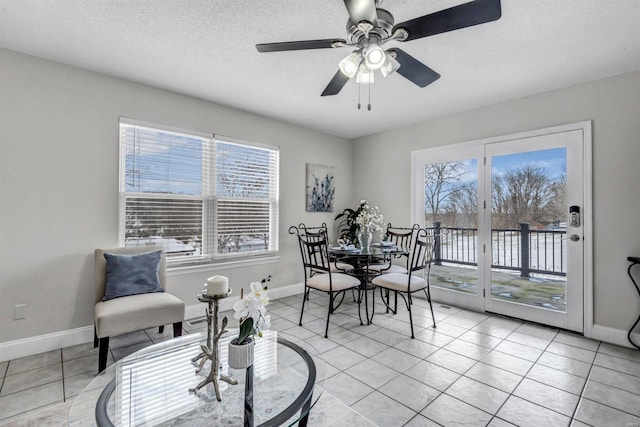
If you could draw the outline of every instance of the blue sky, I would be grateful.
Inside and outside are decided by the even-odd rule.
[[[531,164],[545,169],[550,176],[554,178],[563,175],[566,171],[566,148],[557,148],[553,149],[541,150],[528,152],[497,156],[492,157],[492,175],[498,175],[509,169],[514,169],[526,164]]]
[[[492,175],[499,175],[510,169],[514,169],[527,164],[532,164],[546,170],[550,177],[554,178],[564,175],[566,171],[566,148],[558,148],[554,149],[541,150],[497,156],[492,157],[491,161],[492,165]],[[478,170],[478,163],[477,159],[463,160],[466,172],[461,178],[461,182],[477,182]]]

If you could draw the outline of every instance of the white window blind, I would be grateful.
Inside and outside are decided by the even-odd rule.
[[[165,249],[170,264],[205,263],[232,257],[248,257],[278,252],[278,185],[279,153],[277,148],[257,146],[228,138],[176,131],[122,119],[120,125],[120,240],[124,246],[159,246]]]
[[[216,222],[217,252],[220,256],[232,256],[239,253],[274,252],[277,248],[278,229],[277,225],[278,211],[278,152],[272,149],[245,145],[220,137],[214,141],[216,181]]]

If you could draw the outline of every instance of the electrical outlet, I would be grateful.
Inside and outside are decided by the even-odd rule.
[[[26,311],[27,305],[25,304],[16,304],[18,305],[14,305],[14,320],[26,319]]]

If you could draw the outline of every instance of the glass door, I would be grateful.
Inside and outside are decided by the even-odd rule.
[[[490,195],[490,214],[485,216],[485,224],[491,233],[486,252],[487,276],[485,283],[485,310],[582,332],[583,323],[583,286],[582,225],[578,218],[572,225],[570,211],[583,211],[582,164],[582,132],[577,130],[511,141],[486,144],[485,194]]]
[[[439,236],[430,279],[433,301],[479,311],[488,311],[580,332],[584,329],[585,303],[584,273],[585,269],[585,228],[590,233],[590,219],[585,213],[586,185],[585,168],[589,161],[584,153],[589,141],[590,123],[581,123],[416,151],[412,153],[412,222],[432,230]]]
[[[416,187],[420,189],[416,197],[420,199],[414,207],[416,222],[434,233],[437,237],[436,249],[430,277],[431,290],[434,300],[439,302],[477,310],[484,310],[483,301],[477,297],[483,293],[481,267],[477,262],[482,260],[478,205],[480,187],[479,182],[482,149],[463,150],[442,148],[430,150],[428,156],[414,159],[420,164],[415,167],[420,174]]]

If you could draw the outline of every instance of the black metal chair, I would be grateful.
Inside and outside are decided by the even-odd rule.
[[[389,222],[386,229],[387,241],[391,242],[396,246],[410,249],[414,237],[416,233],[420,228],[419,224],[415,224],[411,227],[395,227]],[[397,273],[406,274],[408,271],[409,255],[397,255],[382,262],[377,264],[373,264],[369,266],[369,271],[372,272],[372,276],[376,276],[380,274]],[[397,309],[397,293],[394,294],[394,313]],[[387,302],[389,301],[389,290],[387,290],[386,295]],[[387,303],[387,314],[390,311]],[[405,258],[403,261],[399,259]]]
[[[409,314],[411,330],[411,338],[415,338],[414,333],[412,313],[412,294],[420,291],[424,291],[431,310],[434,329],[436,325],[432,304],[429,283],[430,271],[435,249],[435,236],[431,235],[423,227],[416,232],[411,252],[409,256],[408,273],[391,273],[379,275],[372,280],[373,284],[380,289],[382,299],[388,310],[390,310],[395,314],[397,311],[397,302],[394,310],[389,306],[388,293],[386,302],[382,294],[383,290],[389,291],[393,291],[402,297],[408,310]],[[423,273],[421,278],[414,274],[421,271]]]
[[[398,247],[411,248],[411,244],[416,233],[420,228],[419,224],[415,224],[411,227],[393,227],[389,222],[386,229],[387,241],[391,242]],[[372,264],[368,269],[374,272],[383,274],[392,273],[400,273],[407,274],[409,259],[408,255],[400,255],[388,260],[388,262],[377,264]],[[406,258],[403,263],[394,263],[393,259],[404,258]]]
[[[311,241],[318,241],[327,238],[327,244],[328,242],[328,229],[326,223],[323,222],[320,226],[314,226],[310,227],[302,223],[297,226],[298,234],[304,234]],[[337,272],[344,273],[353,270],[354,266],[348,263],[341,262],[332,257],[331,258],[330,268],[332,272]],[[291,227],[289,231],[291,235]],[[313,272],[318,274],[318,271]]]
[[[344,302],[345,290],[354,289],[359,291],[360,281],[356,278],[344,273],[336,272],[335,260],[330,259],[328,251],[328,240],[326,236],[326,232],[322,229],[309,233],[309,227],[299,227],[293,226],[288,229],[289,233],[297,236],[304,269],[304,282],[305,286],[299,323],[301,327],[304,311],[305,303],[308,299],[310,290],[314,289],[329,294],[329,302],[325,332],[325,338],[328,338],[328,328],[331,314]],[[336,299],[341,296],[340,302],[336,305]]]

